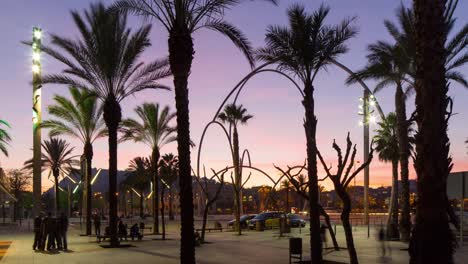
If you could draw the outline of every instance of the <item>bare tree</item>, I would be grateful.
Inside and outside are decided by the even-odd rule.
[[[13,221],[16,221],[17,215],[18,217],[19,206],[23,203],[22,194],[24,192],[25,192],[27,187],[30,186],[31,176],[30,174],[26,174],[23,170],[15,169],[10,171],[9,171],[7,176],[8,178],[8,185],[10,190],[16,198],[18,200],[14,201],[13,208],[14,211],[13,216]]]
[[[341,215],[341,219],[345,233],[346,240],[351,264],[358,264],[358,260],[356,250],[354,244],[351,225],[349,220],[349,216],[351,211],[351,201],[350,196],[347,191],[347,188],[352,181],[359,173],[361,171],[369,165],[372,160],[374,150],[371,146],[369,157],[361,166],[351,173],[354,163],[357,150],[355,145],[353,146],[348,132],[347,139],[347,145],[345,154],[343,159],[342,151],[334,139],[332,147],[337,152],[338,162],[336,173],[331,173],[331,167],[327,166],[320,152],[317,149],[317,153],[321,163],[327,175],[325,178],[330,178],[333,183],[335,190],[337,194],[343,202],[343,207]]]
[[[206,172],[204,167],[204,176],[203,181],[200,176],[195,177],[200,188],[204,195],[205,201],[203,216],[202,227],[201,242],[203,243],[205,240],[205,234],[207,218],[209,209],[218,198],[221,191],[224,185],[224,175],[228,170],[223,171],[220,175],[212,169],[213,175],[209,178],[206,177]],[[213,196],[211,194],[208,188],[208,182],[212,181],[215,177],[220,183],[215,192]]]
[[[281,177],[285,177],[289,180],[293,187],[294,191],[307,201],[309,201],[309,196],[307,188],[309,183],[305,179],[301,173],[304,170],[308,171],[305,164],[300,166],[292,166],[294,167],[287,166],[287,170],[284,170],[277,166],[274,167],[282,173]],[[319,203],[319,209],[320,215],[324,217],[335,250],[339,252],[340,248],[337,242],[336,237],[331,224],[329,216]],[[299,169],[298,173],[292,173],[292,171],[296,170]],[[318,180],[323,181],[324,179]]]

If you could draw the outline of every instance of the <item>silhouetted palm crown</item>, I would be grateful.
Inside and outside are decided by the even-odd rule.
[[[174,154],[170,153],[163,155],[159,163],[159,168],[161,177],[161,181],[165,184],[167,188],[171,188],[173,184],[177,179],[178,175],[178,158]]]
[[[9,142],[10,140],[11,142],[11,138],[6,129],[0,127],[0,150],[4,155],[8,157],[8,153],[7,146]],[[10,128],[9,124],[5,121],[4,120],[0,120],[0,125],[2,125],[8,128]]]
[[[170,32],[175,29],[187,29],[189,35],[201,29],[208,29],[213,30],[222,34],[229,38],[244,54],[253,67],[254,62],[251,45],[243,33],[232,24],[224,20],[224,14],[225,10],[246,1],[244,0],[119,0],[114,3],[112,8],[119,11],[128,12],[147,18],[153,18],[159,22]],[[275,3],[275,0],[264,0]]]
[[[464,24],[458,32],[453,33],[456,19],[453,15],[459,1],[448,0],[445,11],[446,35],[447,39],[445,47],[447,52],[446,63],[445,62],[447,79],[452,80],[468,88],[468,82],[463,74],[459,71],[457,69],[468,62],[468,53],[467,49],[468,45],[468,24]],[[414,34],[415,34],[415,23],[414,12],[411,8],[407,8],[402,5],[397,11],[398,25],[388,20],[384,22],[387,29],[397,44],[401,46],[409,57],[414,61],[416,54]]]
[[[175,137],[176,128],[170,124],[175,118],[175,113],[170,112],[170,107],[166,106],[160,110],[159,104],[149,103],[144,103],[143,105],[135,108],[135,112],[141,121],[140,122],[134,119],[126,119],[122,121],[122,127],[121,131],[123,132],[122,140],[129,140],[131,139],[137,142],[142,142],[153,148],[157,148],[158,150],[163,146],[178,139]]]
[[[151,169],[150,159],[143,157],[136,157],[129,162],[129,166],[127,170],[128,174],[128,183],[130,184],[139,190],[149,189],[150,185],[151,177],[151,172],[150,167]]]
[[[397,160],[399,159],[399,154],[398,139],[396,131],[397,119],[395,113],[392,112],[388,114],[386,118],[379,123],[379,128],[375,130],[376,136],[374,137],[375,149],[378,153],[379,160],[387,162]]]
[[[97,139],[105,136],[106,132],[102,115],[103,110],[93,95],[88,91],[72,87],[69,89],[72,99],[70,100],[57,94],[54,98],[56,104],[48,107],[49,114],[58,119],[47,120],[43,122],[42,127],[50,129],[49,136],[66,135],[79,139],[83,144],[92,143]]]
[[[146,89],[170,89],[157,81],[170,75],[167,59],[157,60],[147,64],[138,61],[143,51],[150,46],[149,33],[152,26],[148,25],[140,28],[133,34],[127,26],[127,17],[109,11],[101,4],[91,5],[90,11],[84,11],[84,18],[76,11],[71,12],[73,19],[79,31],[81,39],[74,40],[53,34],[50,37],[53,47],[44,47],[43,51],[68,66],[61,74],[44,76],[43,83],[53,83],[64,84],[92,91],[103,101],[111,97],[119,102],[133,93]]]
[[[345,53],[348,49],[346,45],[346,41],[353,37],[358,31],[352,26],[353,18],[343,20],[340,24],[333,26],[324,25],[324,22],[330,10],[331,9],[323,5],[316,11],[311,14],[307,14],[303,6],[297,5],[293,5],[288,11],[289,27],[273,26],[268,26],[266,37],[266,47],[259,49],[256,53],[256,57],[260,60],[276,64],[281,71],[288,72],[295,75],[304,83],[313,81],[318,72],[329,64],[331,59],[335,59],[339,55]]]
[[[227,104],[224,109],[223,112],[218,115],[218,119],[225,123],[228,123],[237,126],[238,123],[245,124],[254,116],[247,114],[247,109],[242,106],[244,105]]]
[[[43,141],[42,146],[43,150],[44,150],[41,154],[41,165],[42,171],[48,170],[56,176],[59,176],[59,174],[66,174],[70,173],[73,169],[79,165],[79,161],[75,158],[78,156],[72,154],[74,147],[70,147],[70,144],[64,140],[59,138],[52,138]],[[33,160],[31,159],[25,162],[25,169],[32,169],[33,165]]]

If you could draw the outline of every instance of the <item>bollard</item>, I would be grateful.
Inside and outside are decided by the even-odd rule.
[[[256,231],[264,231],[264,228],[262,223],[260,222],[262,221],[257,221],[256,224]]]

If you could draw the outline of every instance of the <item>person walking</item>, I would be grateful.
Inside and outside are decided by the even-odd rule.
[[[64,213],[62,211],[59,221],[59,236],[61,240],[61,245],[63,246],[63,250],[66,251],[68,250],[67,245],[67,237],[68,223],[68,219]]]
[[[322,224],[320,228],[320,235],[322,242],[322,250],[326,249],[328,247],[327,243],[327,239],[326,234],[327,226],[324,224]]]
[[[40,248],[42,238],[41,229],[42,220],[41,216],[37,216],[34,220],[34,230],[33,228],[34,233],[34,237],[33,250],[40,249],[41,247]]]
[[[100,216],[97,214],[95,214],[93,219],[94,221],[95,232],[96,236],[100,236],[100,231],[101,225]]]
[[[118,227],[119,234],[121,242],[123,239],[127,240],[127,227],[123,222],[122,220],[119,220]]]

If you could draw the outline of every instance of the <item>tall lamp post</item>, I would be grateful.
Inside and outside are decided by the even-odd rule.
[[[363,97],[360,98],[361,104],[359,106],[360,109],[358,114],[362,116],[362,120],[359,124],[363,127],[363,136],[364,134],[363,143],[364,147],[363,152],[363,160],[367,161],[369,157],[370,137],[370,124],[374,124],[376,122],[376,118],[373,113],[375,112],[373,108],[376,104],[374,95],[369,92],[369,90],[365,89]],[[370,236],[369,223],[369,165],[364,170],[364,218],[365,223],[368,228],[368,237]]]
[[[32,67],[33,79],[32,83],[33,87],[33,108],[32,106],[33,114],[33,188],[33,212],[35,216],[39,215],[41,208],[41,158],[41,118],[41,67],[40,60],[41,44],[42,30],[37,27],[33,27],[32,56]]]

